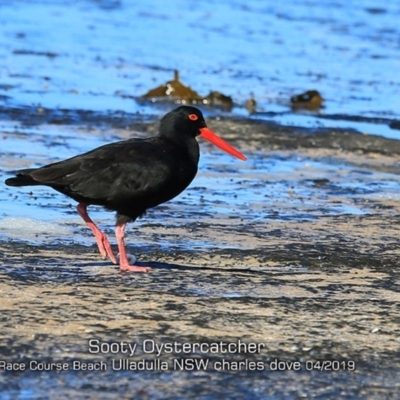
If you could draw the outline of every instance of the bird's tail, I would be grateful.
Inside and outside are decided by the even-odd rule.
[[[23,170],[17,171],[16,176],[8,179],[5,182],[6,185],[19,187],[20,186],[27,186],[40,185],[41,183],[36,181],[30,176],[30,172],[31,172],[35,169],[25,169],[27,170]]]

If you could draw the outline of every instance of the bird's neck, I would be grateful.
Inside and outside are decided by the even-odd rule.
[[[178,154],[179,153],[184,154],[193,162],[197,164],[199,160],[199,145],[196,139],[197,138],[185,136],[179,137],[166,135],[162,137],[164,141],[172,145],[174,149],[174,153]]]

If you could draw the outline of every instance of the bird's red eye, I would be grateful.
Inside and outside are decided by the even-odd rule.
[[[195,114],[191,114],[188,116],[190,120],[194,121],[198,120],[198,116]]]

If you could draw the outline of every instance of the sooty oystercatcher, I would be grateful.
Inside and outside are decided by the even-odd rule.
[[[16,171],[16,176],[6,180],[5,183],[10,186],[20,186],[43,185],[53,188],[78,202],[77,211],[94,234],[100,252],[103,258],[109,257],[113,263],[117,262],[106,235],[98,228],[88,215],[87,210],[88,205],[99,205],[116,212],[116,236],[120,257],[119,266],[123,271],[146,272],[151,268],[130,264],[125,250],[124,239],[124,230],[127,223],[132,222],[144,214],[148,208],[154,207],[179,195],[191,182],[197,173],[199,157],[199,146],[195,137],[201,136],[230,154],[242,160],[246,160],[245,156],[220,138],[207,127],[201,111],[192,106],[181,106],[166,114],[161,120],[158,136],[144,139],[136,138],[105,145],[83,154],[39,168]]]

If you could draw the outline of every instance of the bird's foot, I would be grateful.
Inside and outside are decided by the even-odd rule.
[[[96,242],[98,246],[99,251],[103,259],[109,257],[111,261],[115,264],[117,264],[117,261],[114,255],[110,244],[108,240],[106,235],[102,232],[90,218],[87,213],[87,205],[83,203],[79,203],[77,207],[78,212],[87,225],[92,231],[95,237]]]
[[[150,267],[142,266],[131,265],[131,262],[133,265],[136,261],[136,257],[131,254],[126,253],[124,242],[124,230],[126,223],[116,225],[116,235],[118,246],[119,252],[118,256],[119,260],[119,263],[121,271],[140,272],[148,272],[152,269]]]
[[[106,235],[103,233],[99,231],[99,233],[96,233],[95,236],[96,242],[98,246],[100,254],[104,260],[108,257],[114,264],[118,264],[116,259],[114,255],[110,244]]]
[[[128,264],[122,264],[121,262],[120,267],[121,271],[128,272],[126,271],[133,272],[138,272],[145,273],[151,271],[151,267],[141,266],[132,265]]]
[[[105,250],[105,254],[103,255],[102,253],[103,258],[106,259],[108,255],[109,259],[114,263],[112,264],[118,264],[116,258],[113,253],[111,246],[105,234],[102,239],[103,249]]]
[[[118,260],[119,258],[120,263],[120,267],[121,271],[140,272],[148,272],[152,269],[150,268],[151,267],[131,265],[135,263],[137,259],[136,258],[133,254],[128,253],[125,260],[121,260],[120,255],[119,253],[117,256]]]

